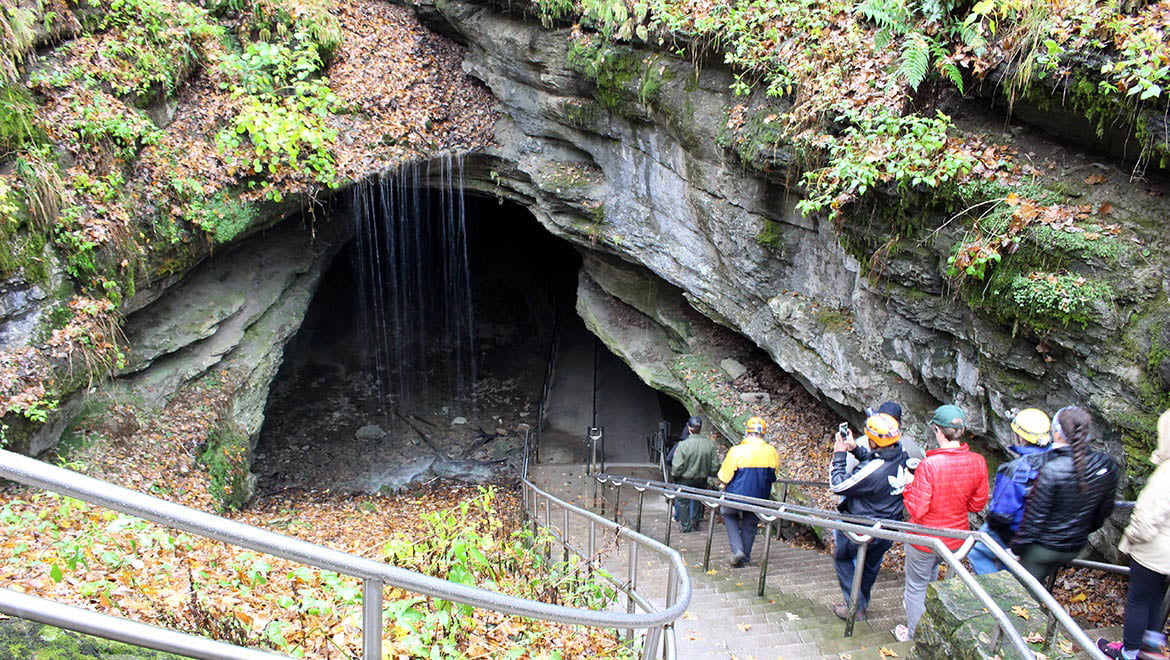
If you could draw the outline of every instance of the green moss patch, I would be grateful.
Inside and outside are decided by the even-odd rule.
[[[0,657],[29,660],[180,660],[180,656],[70,631],[20,619],[7,619],[0,622]]]
[[[249,442],[247,435],[229,422],[221,422],[209,435],[207,447],[199,456],[199,461],[208,468],[210,479],[209,489],[218,506],[221,511],[240,509],[251,496]]]
[[[570,68],[595,84],[595,98],[606,109],[630,118],[643,117],[656,102],[663,83],[674,75],[660,62],[661,56],[610,44],[600,39],[585,37],[576,40],[571,44],[567,57],[567,63]]]

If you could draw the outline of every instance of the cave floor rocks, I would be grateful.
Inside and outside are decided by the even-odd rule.
[[[312,362],[302,366],[296,378],[273,397],[253,460],[253,470],[258,476],[257,497],[292,489],[369,493],[392,492],[442,478],[480,484],[515,479],[523,447],[524,428],[535,423],[544,370],[542,349],[533,341],[522,345],[486,352],[472,402],[453,403],[447,391],[431,387],[412,402],[381,407],[378,385],[368,373],[352,370],[340,363]]]

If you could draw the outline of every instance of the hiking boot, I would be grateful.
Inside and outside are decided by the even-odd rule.
[[[735,553],[732,558],[730,563],[731,567],[736,568],[741,567],[747,564],[748,558],[744,555],[740,553]]]
[[[1098,638],[1096,644],[1099,650],[1107,656],[1116,660],[1132,660],[1133,656],[1126,657],[1123,653],[1124,646],[1122,641],[1111,642],[1103,638]]]
[[[849,608],[847,604],[838,604],[831,607],[832,612],[839,618],[847,621]],[[866,621],[867,619],[866,609],[858,609],[856,614],[855,621]]]
[[[1167,656],[1163,649],[1166,643],[1166,635],[1157,631],[1152,630],[1148,630],[1144,633],[1142,646],[1137,655],[1138,660],[1167,660]]]

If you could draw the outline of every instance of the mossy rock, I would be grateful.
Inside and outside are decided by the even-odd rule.
[[[181,656],[134,646],[123,643],[82,634],[26,620],[12,618],[0,621],[0,657],[27,660],[180,660]]]
[[[655,107],[663,82],[673,78],[674,72],[661,62],[662,56],[658,54],[624,47],[618,47],[598,39],[581,39],[572,44],[567,55],[567,63],[569,68],[594,83],[594,96],[604,108],[629,119],[650,120],[650,108]],[[592,117],[582,116],[573,121],[595,121]]]
[[[207,447],[199,457],[200,462],[207,466],[210,474],[210,482],[209,489],[220,511],[238,510],[250,499],[255,487],[255,476],[250,473],[250,444],[248,436],[241,430],[231,423],[221,422],[210,434]]]
[[[912,657],[928,660],[971,660],[1010,657],[1014,654],[1005,635],[999,635],[999,645],[994,644],[996,623],[992,616],[972,592],[957,577],[933,582],[928,589],[925,613],[919,625]],[[1043,639],[1046,623],[1044,612],[1020,584],[1007,571],[975,577],[998,605],[1007,612],[1013,625],[1025,639]],[[1049,648],[1043,651],[1048,658],[1054,660],[1073,657],[1070,644],[1059,633]],[[1029,644],[1034,651],[1041,651],[1041,643]],[[1023,609],[1013,612],[1015,606]]]

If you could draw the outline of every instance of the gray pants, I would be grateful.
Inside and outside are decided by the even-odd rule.
[[[907,626],[910,638],[914,637],[916,628],[925,610],[925,601],[926,593],[929,583],[935,581],[938,576],[938,568],[941,560],[938,556],[931,552],[919,550],[908,544],[905,547],[905,582],[903,603],[907,618]]]

